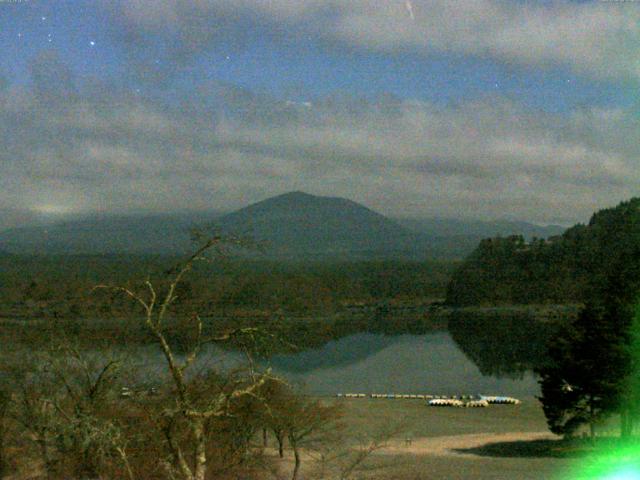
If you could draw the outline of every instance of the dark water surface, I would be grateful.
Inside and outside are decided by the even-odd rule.
[[[373,333],[359,333],[329,342],[322,347],[285,355],[277,355],[266,361],[259,362],[261,368],[271,367],[274,373],[283,377],[306,392],[318,395],[334,395],[338,393],[382,393],[447,395],[476,394],[530,397],[540,392],[535,376],[529,371],[516,371],[509,373],[505,365],[498,374],[481,373],[480,368],[463,352],[447,331],[420,335],[411,334],[389,335]],[[214,346],[208,346],[200,354],[191,371],[202,372],[212,369],[232,369],[245,364],[245,357],[238,352],[225,351]],[[133,382],[157,381],[166,375],[165,360],[155,345],[138,352],[137,362],[146,366],[138,370]]]
[[[274,370],[310,393],[318,394],[355,393],[388,393],[463,394],[494,394],[520,396],[538,395],[539,389],[534,375],[528,371],[514,376],[521,378],[511,378],[483,375],[475,364],[467,358],[447,332],[439,332],[422,335],[402,335],[386,336],[381,334],[363,333],[348,336],[328,343],[321,348],[288,355],[279,355],[272,358],[270,363]]]
[[[261,368],[271,367],[274,373],[281,376],[308,393],[320,395],[334,395],[340,393],[362,393],[456,395],[477,394],[531,397],[540,393],[533,369],[546,362],[546,344],[555,334],[567,315],[562,312],[544,317],[507,312],[499,314],[492,310],[481,316],[477,312],[449,317],[449,331],[424,331],[408,333],[404,330],[382,333],[371,331],[351,334],[330,341],[320,347],[287,354],[277,354],[266,360],[257,361]],[[157,383],[167,379],[166,363],[157,346],[148,345],[136,349],[131,360],[138,365],[130,370],[130,383]],[[203,348],[190,372],[194,373],[247,367],[246,357],[238,351],[231,351],[209,344]]]
[[[275,355],[266,361],[257,362],[261,368],[271,367],[274,374],[281,376],[307,393],[319,395],[334,395],[338,393],[380,393],[454,395],[469,394],[506,395],[520,397],[530,397],[539,393],[539,388],[535,377],[531,371],[514,371],[509,373],[506,366],[498,373],[481,373],[480,369],[461,349],[447,331],[420,335],[411,334],[389,335],[373,333],[359,333],[328,342],[322,347],[290,354]],[[132,359],[137,367],[131,370],[130,381],[134,383],[157,383],[167,376],[165,360],[156,346],[149,346],[138,350]],[[212,369],[227,370],[246,366],[246,357],[238,352],[225,350],[209,345],[200,353],[190,372],[205,372]]]

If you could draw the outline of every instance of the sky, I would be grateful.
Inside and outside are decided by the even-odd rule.
[[[587,221],[592,212],[640,194],[640,1],[498,0],[0,0],[0,227],[23,225],[41,218],[96,213],[169,212],[191,210],[229,211],[287,191],[346,197],[390,216],[507,219],[566,224]]]

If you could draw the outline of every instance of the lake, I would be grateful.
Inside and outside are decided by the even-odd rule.
[[[469,359],[447,331],[417,335],[413,334],[388,335],[372,333],[357,333],[327,343],[322,347],[290,354],[273,356],[269,361],[260,362],[261,367],[270,366],[275,374],[282,376],[305,392],[316,395],[334,395],[338,393],[407,393],[443,395],[478,394],[529,397],[539,394],[539,388],[535,376],[530,371],[495,374],[483,374],[475,363]],[[243,363],[244,356],[237,352],[229,352],[210,345],[203,350],[194,366],[193,371],[204,371],[212,368],[231,369]],[[149,347],[143,355],[145,363],[157,373],[164,374],[164,360],[155,347]],[[146,368],[145,379],[149,380],[150,369]],[[503,372],[509,372],[508,365],[504,365]]]
[[[275,371],[310,393],[322,395],[332,395],[338,393],[418,393],[451,395],[456,394],[494,394],[530,397],[540,392],[535,376],[531,373],[524,372],[520,378],[511,378],[483,375],[475,364],[467,358],[447,332],[439,332],[422,335],[412,335],[408,334],[388,336],[380,334],[360,333],[329,342],[321,348],[288,355],[279,355],[272,358],[270,363]]]
[[[319,347],[288,354],[280,354],[259,362],[261,368],[271,367],[275,374],[283,377],[304,391],[316,395],[334,395],[338,393],[383,393],[449,395],[476,394],[530,397],[539,394],[539,387],[532,370],[546,358],[546,343],[556,330],[555,323],[516,315],[499,316],[493,314],[484,316],[449,318],[449,330],[412,332],[400,331],[394,333],[364,332],[347,335],[330,341]],[[113,347],[134,363],[128,371],[126,381],[132,384],[157,384],[168,378],[164,358],[155,344]],[[190,371],[194,373],[235,368],[246,364],[246,357],[239,352],[226,350],[215,345],[208,344],[202,350]]]

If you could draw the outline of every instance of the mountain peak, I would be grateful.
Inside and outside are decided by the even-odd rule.
[[[296,191],[291,191],[280,195],[273,198],[282,197],[316,197],[313,195],[300,190],[294,190]]]
[[[350,255],[355,253],[363,255],[405,248],[406,238],[410,233],[393,221],[353,201],[338,197],[329,197],[312,195],[301,191],[293,191],[266,199],[220,218],[220,226],[225,230],[233,233],[242,232],[258,240],[265,241],[271,245],[274,251],[295,255],[300,254]]]
[[[314,195],[301,191],[292,191],[265,199],[238,211],[248,210],[251,211],[266,209],[279,208],[303,209],[308,208],[355,208],[368,209],[362,205],[344,198]]]
[[[325,197],[319,197],[302,191],[296,190],[298,191],[291,191],[265,200],[268,201],[272,201],[280,199],[287,200],[309,200],[313,199],[324,198]]]

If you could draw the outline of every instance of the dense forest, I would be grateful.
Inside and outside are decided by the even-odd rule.
[[[640,198],[634,198],[615,207],[602,210],[594,214],[587,225],[579,224],[567,230],[563,235],[542,239],[534,239],[528,242],[521,236],[500,237],[483,240],[475,250],[455,272],[447,289],[446,300],[449,305],[466,306],[477,305],[540,304],[559,304],[582,303],[602,285],[614,283],[623,285],[640,276]]]
[[[331,313],[342,309],[383,302],[421,304],[427,301],[443,298],[447,283],[457,263],[440,261],[421,262],[379,261],[329,263],[294,263],[222,259],[214,263],[199,265],[181,288],[179,303],[191,303],[198,311],[217,313],[245,310],[280,311],[286,314]],[[61,317],[72,316],[96,303],[90,291],[97,283],[111,283],[115,284],[143,282],[148,275],[154,278],[166,276],[179,259],[174,257],[121,255],[64,256],[32,256],[0,255],[0,304],[4,314],[11,310],[18,316],[34,314]]]
[[[201,316],[206,335],[243,326],[260,327],[275,334],[285,342],[275,348],[283,349],[319,346],[330,340],[360,331],[390,332],[445,328],[446,321],[430,312],[430,306],[444,297],[447,283],[456,264],[452,262],[419,262],[385,261],[322,263],[292,263],[221,258],[209,263],[198,264],[177,289],[167,326],[177,347],[190,340],[182,334],[190,325],[183,324],[196,312]],[[146,278],[154,280],[163,289],[181,259],[177,257],[130,255],[44,256],[0,255],[0,341],[39,344],[61,334],[81,342],[122,343],[148,343],[151,339],[140,323],[132,320],[143,313],[137,304],[126,297],[103,290],[94,290],[95,285],[125,285],[133,291],[144,291]]]

